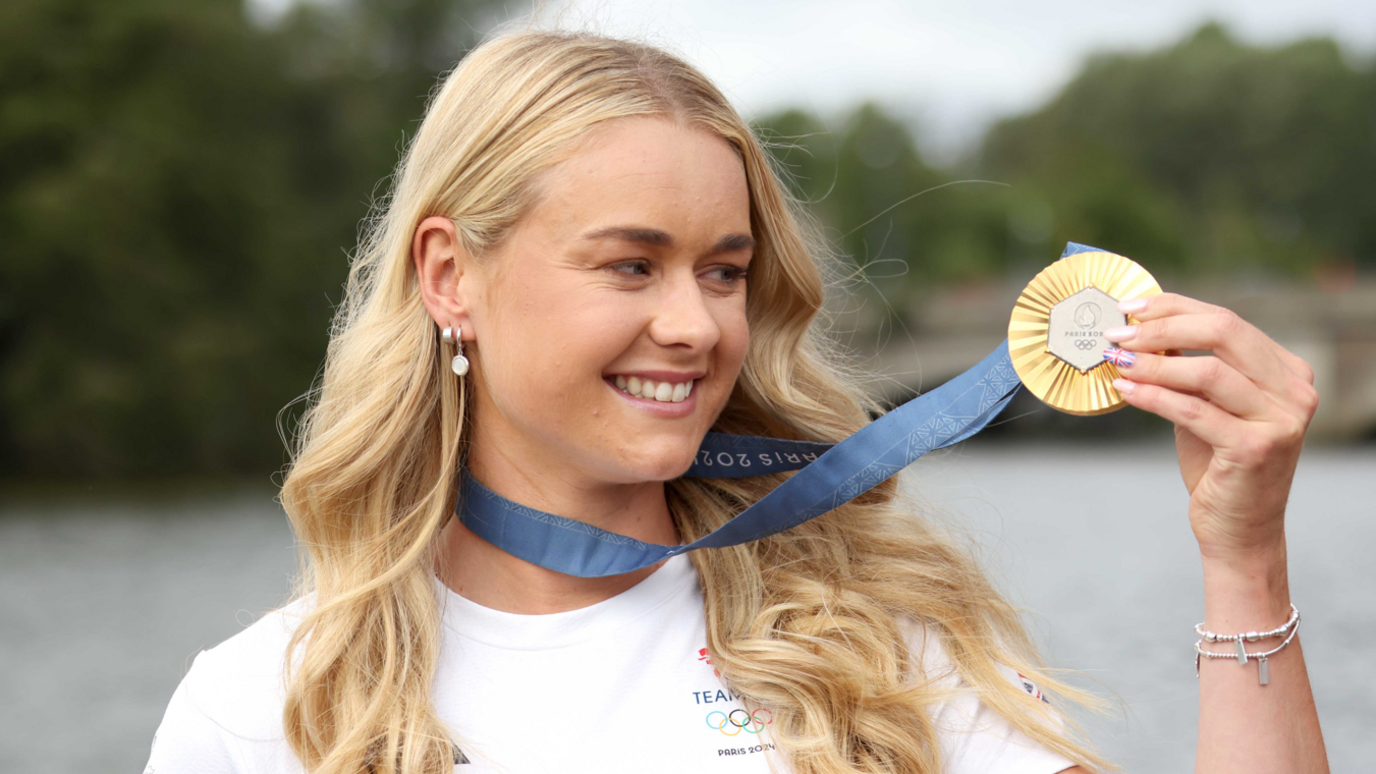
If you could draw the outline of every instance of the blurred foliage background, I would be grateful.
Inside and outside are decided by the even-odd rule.
[[[427,92],[503,10],[484,0],[343,0],[328,7],[300,3],[269,27],[253,23],[240,0],[10,0],[0,7],[0,474],[7,478],[130,477],[271,472],[286,460],[273,418],[309,386],[323,358],[328,324],[360,226],[422,114]],[[940,167],[925,160],[913,129],[878,104],[862,104],[843,116],[820,116],[794,109],[752,119],[844,254],[867,270],[872,289],[899,307],[918,290],[1030,273],[1052,261],[1069,239],[1150,258],[1157,277],[1260,273],[1306,284],[1376,270],[1376,198],[1367,191],[1376,171],[1376,66],[1351,61],[1333,40],[1318,38],[1265,47],[1241,43],[1216,24],[1157,51],[1097,54],[1059,94],[1034,112],[1001,120],[966,157]]]
[[[1355,68],[1332,39],[1311,39],[1269,49],[1235,41],[1220,25],[1210,23],[1171,47],[1145,54],[1099,54],[1061,92],[1037,111],[997,122],[971,157],[946,170],[925,164],[909,129],[873,104],[862,105],[835,128],[802,111],[787,111],[756,120],[766,134],[791,136],[777,152],[796,176],[795,189],[844,235],[844,250],[862,261],[879,247],[906,259],[908,282],[979,279],[1023,265],[1040,268],[1070,240],[1108,246],[1126,255],[1151,255],[1152,266],[1183,275],[1243,270],[1309,278],[1328,272],[1376,268],[1376,198],[1367,191],[1376,168],[1376,67]],[[929,195],[855,230],[882,210],[906,196],[943,183],[979,179],[1009,184],[1008,189],[972,183]]]

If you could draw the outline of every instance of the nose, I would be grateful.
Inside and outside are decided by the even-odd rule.
[[[657,304],[649,329],[650,338],[661,346],[681,348],[693,352],[710,350],[721,338],[721,328],[712,311],[702,288],[691,270],[674,272],[662,286],[662,291],[656,299]]]

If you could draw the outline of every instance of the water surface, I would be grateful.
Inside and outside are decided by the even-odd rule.
[[[0,727],[0,772],[139,772],[168,699],[196,652],[230,636],[287,597],[295,559],[291,534],[269,488],[251,487],[151,498],[26,497],[0,506]],[[1191,627],[1203,617],[1198,558],[1185,515],[1187,499],[1169,439],[1103,447],[971,445],[930,455],[912,468],[912,484],[940,515],[976,539],[989,568],[1013,599],[1028,610],[1030,623],[1053,665],[1078,669],[1099,682],[1099,691],[1124,702],[1116,716],[1091,723],[1095,742],[1131,772],[1180,772],[1193,768],[1197,713]],[[1309,449],[1304,452],[1289,505],[1292,596],[1304,615],[1302,637],[1334,772],[1368,771],[1376,757],[1376,705],[1368,669],[1376,636],[1376,606],[1367,562],[1376,544],[1376,449]]]

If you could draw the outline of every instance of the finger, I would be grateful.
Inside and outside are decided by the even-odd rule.
[[[1219,358],[1211,356],[1173,357],[1144,352],[1132,354],[1130,358],[1123,358],[1117,367],[1123,376],[1135,382],[1159,385],[1176,391],[1203,397],[1215,405],[1244,419],[1263,420],[1274,418],[1278,407],[1249,379]]]
[[[1315,371],[1307,362],[1287,350],[1282,349],[1282,356],[1288,366],[1297,376],[1300,379],[1312,386],[1315,382]]]
[[[1185,354],[1179,349],[1166,349],[1162,355],[1170,357],[1181,357]],[[1176,390],[1178,391],[1193,395],[1197,397],[1203,398],[1203,396],[1192,391],[1182,390]],[[1137,356],[1135,352],[1133,356]]]
[[[1138,352],[1155,352],[1170,349],[1209,350],[1257,384],[1260,388],[1282,400],[1293,401],[1293,381],[1297,376],[1284,365],[1274,350],[1274,343],[1259,330],[1235,314],[1226,310],[1220,313],[1188,313],[1161,317],[1134,325],[1108,329],[1102,335],[1122,348]]]
[[[1130,314],[1136,321],[1143,322],[1169,316],[1183,314],[1215,314],[1232,313],[1226,308],[1178,293],[1164,292],[1159,294],[1121,301],[1118,310]],[[1287,368],[1302,380],[1311,385],[1314,383],[1314,370],[1306,361],[1290,352],[1271,339],[1267,337],[1277,356]]]
[[[1118,306],[1119,310],[1130,314],[1139,321],[1158,319],[1162,317],[1183,314],[1196,314],[1219,313],[1226,311],[1223,307],[1177,293],[1163,292],[1159,294],[1121,301]]]
[[[1160,416],[1189,431],[1216,448],[1233,448],[1246,429],[1246,421],[1229,413],[1201,398],[1181,393],[1158,385],[1135,382],[1125,378],[1114,379],[1113,385],[1129,404]]]

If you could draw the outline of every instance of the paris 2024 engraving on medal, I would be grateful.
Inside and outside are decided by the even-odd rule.
[[[1048,324],[1047,351],[1084,373],[1104,362],[1102,351],[1111,344],[1102,336],[1105,329],[1126,324],[1126,315],[1117,310],[1117,300],[1096,287],[1089,286],[1063,299],[1050,309]]]

